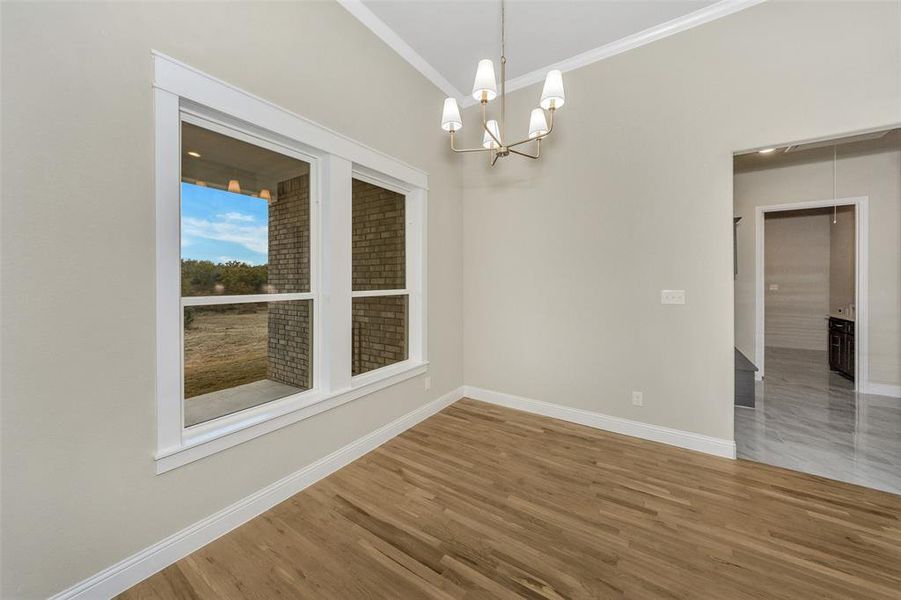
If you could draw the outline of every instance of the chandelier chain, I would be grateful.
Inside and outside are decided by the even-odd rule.
[[[505,90],[506,82],[505,67],[506,63],[505,48],[505,0],[501,0],[501,76],[501,116],[500,137],[503,139],[506,135],[506,97]]]

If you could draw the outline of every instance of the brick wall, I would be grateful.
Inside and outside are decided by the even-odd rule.
[[[405,285],[405,199],[403,195],[354,179],[352,190],[352,282],[354,290],[404,289]],[[269,208],[269,283],[279,294],[310,291],[309,174],[279,183],[276,200]],[[353,323],[352,373],[356,375],[407,359],[407,296],[386,296],[354,299],[352,303]],[[305,389],[312,387],[312,307],[309,301],[269,302],[269,325],[267,378]]]
[[[278,183],[276,202],[269,205],[268,280],[274,291],[281,293],[309,292],[310,288],[310,251],[309,174]],[[267,377],[272,380],[305,389],[312,388],[312,303],[308,301],[268,302],[268,354]]]
[[[356,375],[407,359],[407,296],[403,296],[389,296],[356,298],[352,299],[353,325],[353,343],[352,374]]]
[[[353,253],[352,280],[353,290],[400,289],[405,288],[405,199],[403,195],[354,179],[352,187],[352,235]]]
[[[405,288],[405,196],[362,181],[354,180],[352,187],[352,290],[381,290]],[[355,298],[352,302],[353,322],[353,338],[352,373],[356,375],[407,359],[407,296],[385,296],[378,297]]]

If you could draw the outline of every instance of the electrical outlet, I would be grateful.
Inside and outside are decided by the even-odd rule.
[[[431,389],[431,380],[430,376],[428,376],[424,378],[424,389],[427,391]]]
[[[779,285],[775,283],[771,283],[770,285],[769,283],[768,289],[771,291],[778,291],[779,289]]]
[[[632,404],[636,406],[643,406],[643,393],[640,391],[632,391]]]
[[[685,290],[661,290],[661,304],[676,304],[685,305]]]

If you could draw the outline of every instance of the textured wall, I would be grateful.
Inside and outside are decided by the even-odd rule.
[[[405,288],[405,197],[400,194],[354,178],[352,189],[352,290],[401,289]]]
[[[355,179],[352,188],[352,290],[405,289],[405,197],[401,194]],[[352,374],[356,375],[407,359],[407,296],[402,296],[353,298]]]
[[[268,283],[281,293],[306,292],[310,291],[310,178],[308,174],[278,183],[276,201],[269,205],[268,234]],[[269,379],[304,389],[312,388],[312,341],[312,304],[306,301],[268,302],[268,329],[267,374]]]
[[[353,318],[353,343],[352,374],[356,375],[404,360],[408,357],[407,334],[407,296],[386,296],[382,297],[372,297],[354,298],[352,302]]]

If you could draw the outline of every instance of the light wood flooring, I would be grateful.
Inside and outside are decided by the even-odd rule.
[[[731,461],[463,399],[343,469],[122,594],[121,599],[236,598],[705,598],[721,600],[780,599],[898,599],[901,595],[901,497],[747,461]]]

